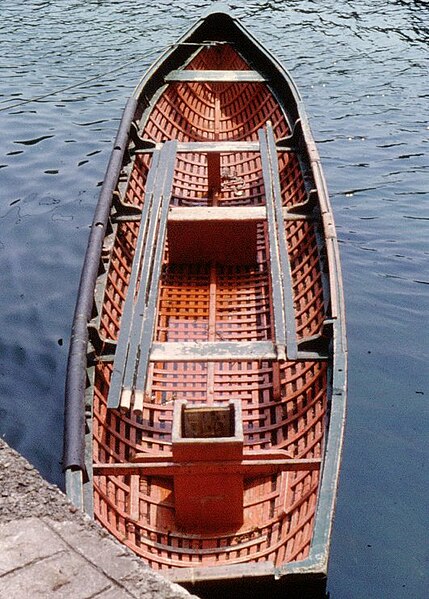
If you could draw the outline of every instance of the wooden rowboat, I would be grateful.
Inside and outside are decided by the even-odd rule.
[[[233,18],[216,10],[200,21],[148,70],[127,104],[97,206],[79,290],[70,349],[66,393],[65,469],[68,495],[155,570],[203,595],[209,588],[230,588],[233,596],[260,588],[271,595],[299,582],[325,584],[344,425],[346,392],[346,348],[342,286],[335,227],[319,159],[298,91],[281,65]]]

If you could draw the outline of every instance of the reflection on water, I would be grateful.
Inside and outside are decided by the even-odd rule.
[[[292,2],[230,0],[231,10],[291,69],[303,95],[325,167],[340,238],[347,304],[350,352],[350,398],[344,462],[334,533],[329,583],[331,599],[425,597],[429,576],[424,563],[427,487],[427,429],[421,416],[427,408],[427,296],[429,284],[427,234],[428,121],[427,116],[427,1],[387,0],[381,4],[363,0],[296,0]],[[125,101],[142,70],[212,3],[208,0],[147,3],[113,0],[58,0],[21,2],[2,0],[0,7],[0,129],[3,134],[0,155],[0,265],[2,276],[0,352],[0,434],[34,463],[49,480],[60,483],[64,374],[71,319],[89,228],[99,188]],[[22,104],[33,97],[39,101]]]

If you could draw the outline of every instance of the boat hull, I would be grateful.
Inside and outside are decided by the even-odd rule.
[[[213,13],[200,22],[148,71],[126,106],[93,222],[78,298],[70,350],[66,394],[65,469],[69,496],[149,564],[178,582],[204,593],[215,585],[244,591],[256,584],[277,589],[303,582],[324,589],[345,419],[346,379],[346,348],[343,298],[336,233],[320,162],[300,97],[289,75],[237,21],[222,13]],[[183,423],[188,418],[190,434]]]

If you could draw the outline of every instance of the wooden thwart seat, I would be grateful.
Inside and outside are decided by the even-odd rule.
[[[171,455],[167,454],[157,458],[158,461],[150,461],[146,453],[144,462],[102,463],[94,464],[94,475],[124,475],[137,474],[145,476],[173,476],[177,474],[194,474],[198,472],[214,475],[225,473],[236,473],[248,477],[275,474],[282,471],[308,471],[319,470],[321,463],[321,458],[293,459],[268,457],[265,452],[244,452],[243,460],[235,462],[217,461],[186,463],[174,463]]]
[[[178,70],[172,71],[166,76],[165,81],[168,82],[215,82],[226,83],[228,82],[257,83],[265,82],[265,78],[262,75],[255,71],[249,70],[202,70],[180,69]]]
[[[272,342],[268,341],[244,342],[230,342],[220,341],[210,342],[206,341],[196,342],[175,342],[153,343],[150,357],[151,361],[212,361],[245,360],[273,360],[277,358],[276,348]]]
[[[251,221],[262,222],[266,220],[266,206],[205,206],[180,207],[172,206],[167,217],[169,222],[187,222],[217,221],[230,222]],[[312,215],[289,211],[290,209],[282,207],[284,221],[292,221],[312,220]],[[113,222],[122,222],[141,221],[141,215],[140,210],[135,210],[134,213],[126,214],[119,214],[114,217]]]

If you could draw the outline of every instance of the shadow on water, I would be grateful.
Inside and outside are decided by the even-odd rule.
[[[201,583],[194,585],[186,585],[187,590],[201,599],[218,599],[220,596],[223,599],[247,599],[255,597],[262,599],[336,599],[326,592],[326,580],[300,583],[296,580],[290,579],[286,582],[281,584],[277,581],[269,580],[261,580],[255,579],[250,581],[242,579],[243,580],[228,580],[218,583],[214,586],[209,584],[205,585]]]

